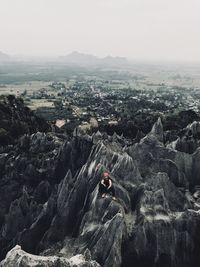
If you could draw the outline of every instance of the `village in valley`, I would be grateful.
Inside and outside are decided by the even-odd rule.
[[[115,132],[119,134],[124,134],[130,137],[135,137],[136,133],[134,126],[135,124],[139,125],[141,120],[146,120],[145,127],[141,126],[141,130],[144,132],[143,128],[147,127],[146,132],[150,129],[151,124],[159,117],[174,116],[182,111],[191,111],[198,115],[200,108],[200,77],[198,73],[198,66],[185,67],[181,65],[179,66],[161,66],[153,65],[151,66],[130,64],[122,68],[118,67],[97,67],[91,66],[86,68],[70,66],[64,64],[56,63],[51,65],[38,63],[37,66],[22,64],[17,67],[21,70],[16,74],[13,70],[13,66],[8,64],[7,67],[8,75],[2,75],[0,90],[0,94],[14,94],[18,97],[22,98],[26,105],[38,115],[44,118],[53,125],[71,134],[77,126],[84,132],[91,132],[99,130],[106,130],[111,134]],[[127,121],[130,129],[124,130],[127,126]]]

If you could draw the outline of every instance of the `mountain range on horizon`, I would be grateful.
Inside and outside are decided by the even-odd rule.
[[[57,57],[44,57],[34,56],[14,55],[9,55],[5,53],[0,51],[0,62],[15,61],[29,61],[33,60],[34,61],[41,60],[50,61],[48,60],[60,62],[68,64],[79,65],[84,65],[88,66],[95,65],[110,65],[121,64],[125,65],[128,64],[128,59],[124,57],[120,57],[116,56],[116,57],[111,56],[101,57],[103,58],[90,54],[82,53],[75,51],[72,52],[66,55]]]
[[[116,56],[116,57],[111,56],[107,56],[102,58],[95,56],[91,54],[87,54],[78,52],[76,51],[74,51],[69,54],[65,56],[60,57],[60,60],[72,64],[91,65],[96,65],[103,64],[107,65],[108,63],[109,65],[116,64],[126,64],[128,63],[128,59],[124,57],[120,57]]]

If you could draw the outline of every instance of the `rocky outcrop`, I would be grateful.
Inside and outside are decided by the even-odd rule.
[[[45,232],[49,227],[53,218],[56,204],[55,196],[57,196],[57,185],[63,178],[68,169],[71,169],[73,174],[84,164],[90,152],[91,146],[90,140],[82,138],[74,138],[70,141],[67,141],[65,136],[57,135],[50,133],[47,134],[38,132],[36,134],[26,135],[20,138],[18,143],[11,148],[5,147],[4,153],[1,154],[3,164],[1,166],[0,193],[0,224],[1,232],[0,236],[1,250],[1,257],[5,255],[12,243],[21,242],[27,248],[29,252],[35,252],[39,243]],[[30,237],[32,242],[27,241]]]
[[[189,124],[186,128],[181,131],[179,135],[180,135],[176,140],[168,144],[168,147],[171,148],[187,153],[191,154],[195,152],[196,150],[200,145],[200,122],[194,121],[193,123]]]
[[[25,261],[33,261],[35,265],[54,266],[56,260],[61,261],[63,266],[70,266],[70,258],[78,254],[86,255],[91,253],[91,258],[103,267],[127,267],[132,266],[167,267],[197,267],[200,260],[200,203],[199,148],[192,154],[177,150],[164,144],[164,132],[161,120],[157,120],[149,134],[142,138],[138,142],[131,145],[121,136],[116,135],[110,136],[98,132],[92,136],[84,135],[77,133],[71,138],[53,133],[38,133],[31,135],[24,135],[15,146],[7,147],[0,156],[3,162],[0,166],[2,177],[0,181],[1,228],[0,241],[2,259],[14,245],[19,244],[26,252],[41,255],[34,257],[21,251],[18,247],[9,253],[2,266],[13,255],[19,253]],[[103,170],[109,172],[114,184],[116,195],[116,200],[109,196],[104,198],[99,194],[98,187]]]
[[[26,252],[22,250],[20,246],[15,246],[7,255],[5,260],[1,262],[1,267],[29,267],[33,266],[48,267],[57,267],[55,266],[62,267],[93,267],[100,267],[100,266],[97,262],[90,260],[86,260],[84,256],[82,255],[77,255],[69,259],[63,257],[53,256],[46,257],[44,256],[38,256],[26,253]]]

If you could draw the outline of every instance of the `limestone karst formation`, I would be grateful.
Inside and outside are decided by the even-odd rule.
[[[200,149],[197,142],[194,151],[184,149],[183,138],[181,147],[173,143],[165,144],[162,123],[159,118],[150,133],[136,143],[127,143],[126,139],[117,135],[109,136],[99,132],[90,136],[77,133],[72,137],[50,132],[25,133],[15,143],[0,148],[0,254],[2,267],[27,266],[82,266],[127,267],[131,266],[142,267],[184,267],[196,267],[200,263],[200,169],[199,165]],[[110,198],[101,198],[98,193],[98,184],[101,178],[101,166],[110,173],[114,183],[117,201]],[[199,131],[197,125],[189,125],[195,135]]]

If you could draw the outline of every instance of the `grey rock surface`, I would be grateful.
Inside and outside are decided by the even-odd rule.
[[[4,162],[1,166],[0,193],[0,223],[1,227],[0,236],[1,258],[5,258],[7,252],[18,244],[28,253],[39,254],[34,259],[46,259],[51,261],[47,264],[52,264],[54,256],[65,259],[70,264],[66,259],[78,254],[86,255],[86,259],[96,260],[103,267],[127,267],[132,266],[147,267],[197,267],[200,261],[200,194],[199,161],[199,148],[192,154],[180,151],[163,143],[164,132],[160,118],[153,127],[151,132],[137,143],[128,146],[122,137],[116,135],[108,136],[98,133],[92,136],[76,134],[70,139],[51,133],[38,133],[31,135],[25,135],[11,150],[5,151],[0,155]],[[109,196],[103,199],[99,192],[98,188],[103,169],[109,172],[112,179],[116,194],[116,200]],[[27,254],[22,251],[25,259],[33,259]],[[14,251],[20,251],[18,246]],[[8,253],[7,260],[11,257]],[[197,126],[194,131],[198,132]]]
[[[83,255],[77,255],[69,259],[63,257],[53,256],[38,256],[27,253],[26,252],[22,250],[20,246],[16,246],[10,251],[9,251],[4,261],[3,260],[0,264],[1,267],[34,267],[38,266],[43,267],[100,267],[100,265],[96,262],[91,260],[87,261]]]

